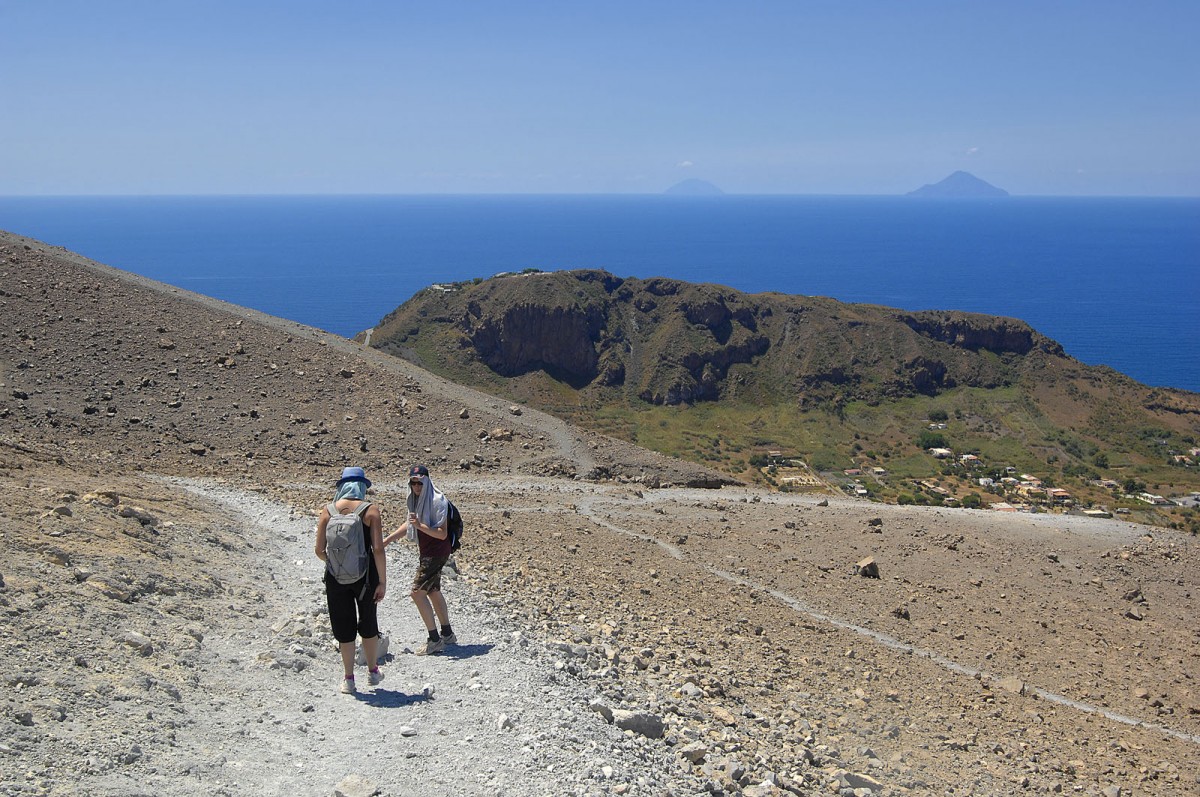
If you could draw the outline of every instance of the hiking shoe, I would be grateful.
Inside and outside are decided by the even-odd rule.
[[[445,645],[455,645],[459,644],[455,633],[449,633],[451,634],[443,635],[441,638]]]
[[[384,678],[384,674],[380,669],[377,669],[369,671],[368,680],[369,685],[374,686],[378,685]]]
[[[416,655],[430,655],[438,653],[444,650],[445,644],[445,640],[440,638],[436,641],[428,641],[421,648],[416,651]]]
[[[357,690],[356,689],[355,680],[352,678],[344,678],[341,687],[340,692],[343,694],[355,694]]]

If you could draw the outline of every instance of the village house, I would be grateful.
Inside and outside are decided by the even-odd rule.
[[[936,459],[946,459],[953,456],[953,452],[951,449],[943,448],[929,448],[928,453]]]
[[[1071,495],[1067,490],[1060,488],[1048,488],[1046,491],[1047,497],[1053,502],[1057,504],[1066,504],[1070,503],[1072,499]]]

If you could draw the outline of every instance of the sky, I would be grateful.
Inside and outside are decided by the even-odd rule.
[[[525,2],[166,0],[0,0],[0,195],[193,194],[659,193],[689,177],[741,194],[902,194],[962,169],[1017,195],[1200,196],[1200,3],[1193,0],[840,0]]]

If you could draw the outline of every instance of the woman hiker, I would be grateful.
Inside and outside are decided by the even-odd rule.
[[[369,668],[368,683],[374,687],[384,679],[377,660],[379,636],[376,607],[384,598],[386,591],[386,559],[384,550],[382,517],[378,508],[366,501],[366,491],[371,485],[362,467],[345,467],[337,484],[334,500],[322,510],[318,523],[315,547],[316,556],[326,563],[324,579],[331,629],[338,642],[344,670],[341,692],[348,695],[356,692],[354,669],[356,635],[361,637],[363,650]]]
[[[450,624],[447,604],[441,590],[441,572],[451,554],[451,543],[447,531],[447,501],[443,494],[435,490],[426,467],[422,465],[414,465],[409,471],[407,506],[409,514],[407,522],[383,540],[385,545],[402,536],[418,542],[419,564],[410,595],[427,629],[428,638],[424,646],[416,651],[417,655],[430,655],[442,651],[447,644],[454,645],[457,640]],[[440,634],[435,619],[440,626]]]

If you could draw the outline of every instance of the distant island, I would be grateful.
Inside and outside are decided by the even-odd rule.
[[[725,192],[715,185],[705,180],[691,178],[679,182],[667,189],[664,193],[668,195],[683,196],[723,196]]]
[[[933,184],[927,184],[916,190],[909,192],[906,196],[930,198],[981,198],[1004,197],[1010,196],[1008,192],[974,176],[966,171],[956,171],[940,182]]]

